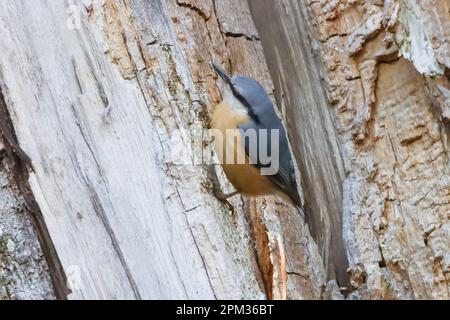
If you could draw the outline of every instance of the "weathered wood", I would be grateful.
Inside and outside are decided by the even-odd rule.
[[[251,1],[254,16],[264,43],[266,54],[276,86],[278,99],[285,102],[285,112],[294,123],[305,127],[290,126],[291,141],[299,141],[308,136],[308,130],[319,133],[322,137],[308,138],[304,143],[323,141],[297,155],[301,167],[316,155],[322,155],[313,161],[314,168],[307,170],[306,176],[326,165],[322,151],[328,149],[334,159],[342,158],[345,175],[339,174],[338,165],[331,172],[327,170],[326,178],[343,177],[343,234],[349,258],[352,291],[350,298],[381,299],[449,299],[449,241],[450,185],[448,145],[448,94],[450,86],[448,79],[448,33],[449,9],[448,1],[287,1],[279,1],[269,10],[259,1]],[[323,62],[319,66],[331,107],[332,126],[323,118],[328,109],[322,99],[313,53]],[[336,143],[324,144],[325,137],[333,137],[336,130],[339,152],[334,152]],[[304,105],[312,92],[318,92],[312,105]],[[306,200],[312,192],[303,184]],[[322,181],[321,187],[340,189]],[[315,125],[311,126],[311,118],[322,119]],[[298,137],[292,138],[296,131],[305,131]],[[300,111],[307,107],[313,115]]]
[[[261,35],[265,53],[275,85],[275,97],[282,110],[283,116],[286,120],[288,131],[294,154],[298,162],[305,199],[306,213],[311,230],[317,242],[330,280],[337,278],[342,287],[348,286],[347,268],[348,264],[342,237],[342,187],[344,176],[339,144],[331,118],[329,104],[321,82],[317,60],[313,55],[309,39],[306,35],[312,31],[307,15],[298,1],[256,1],[249,1],[255,22]]]
[[[14,181],[6,168],[10,168],[11,164],[4,153],[0,157],[1,162],[0,167],[0,300],[9,299],[50,299],[54,298],[51,280],[47,264],[39,244],[38,238],[34,229],[30,213],[27,209],[24,201]]]
[[[45,299],[54,297],[64,299],[67,293],[64,275],[53,245],[51,241],[41,213],[31,193],[28,183],[28,171],[32,166],[31,160],[21,148],[18,143],[13,126],[9,118],[5,100],[3,95],[2,88],[0,89],[0,153],[2,186],[0,194],[2,202],[0,213],[1,246],[0,250],[1,266],[0,280],[1,299]]]
[[[431,298],[448,299],[449,295],[449,131],[449,6],[447,0],[334,1],[249,1],[231,0],[80,0],[74,1],[26,0],[0,2],[0,87],[7,109],[2,116],[1,131],[10,130],[4,142],[19,166],[0,170],[0,181],[5,181],[0,196],[6,202],[0,209],[0,294],[2,298],[50,298],[64,293],[65,282],[58,265],[64,269],[72,299],[93,298],[164,298],[343,299],[334,277],[342,285],[346,283],[345,252],[349,257],[350,298]],[[317,239],[317,246],[296,209],[277,198],[245,199],[233,197],[228,205],[216,200],[217,189],[233,192],[220,167],[198,160],[212,150],[206,131],[214,105],[221,100],[210,61],[221,63],[230,73],[250,75],[260,81],[278,103],[277,107],[286,124],[297,164],[310,227]],[[23,203],[33,207],[39,218],[34,233],[28,225],[29,217],[16,214]],[[36,240],[39,236],[47,255],[49,274]],[[29,276],[5,268],[14,268],[18,263]],[[12,237],[2,247],[1,232]],[[51,289],[50,274],[59,285]],[[15,189],[14,180],[20,181],[20,192]]]
[[[67,274],[72,299],[138,298],[281,298],[288,297],[320,298],[323,280],[321,264],[317,249],[295,209],[268,199],[262,211],[265,200],[242,202],[239,197],[233,198],[234,216],[229,208],[215,199],[211,187],[219,182],[221,188],[229,188],[220,167],[197,163],[200,153],[209,143],[196,145],[208,124],[212,108],[220,99],[210,62],[215,59],[231,71],[257,77],[270,92],[272,86],[261,47],[246,3],[239,1],[78,1],[74,2],[25,0],[18,3],[0,2],[0,28],[4,36],[0,45],[0,83],[20,146],[32,160],[33,168],[29,181],[32,192],[42,212],[62,265]],[[279,220],[295,217],[294,223],[285,226]],[[282,241],[291,241],[286,252]],[[282,265],[289,265],[287,279]],[[254,242],[264,244],[255,251]],[[257,204],[256,211],[251,211],[251,204]],[[302,281],[297,281],[297,275],[305,276]]]

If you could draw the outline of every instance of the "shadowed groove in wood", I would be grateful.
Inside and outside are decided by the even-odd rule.
[[[67,279],[55,248],[52,241],[43,216],[37,203],[31,191],[28,181],[28,170],[32,170],[32,164],[31,160],[19,146],[4,98],[3,93],[4,88],[2,78],[2,73],[0,69],[0,133],[2,137],[10,158],[13,164],[13,174],[28,210],[29,211],[46,261],[50,270],[50,275],[52,282],[53,289],[56,299],[62,300],[66,300],[70,290],[67,286]]]
[[[343,167],[338,144],[329,112],[329,106],[326,93],[322,86],[317,59],[312,55],[308,36],[314,34],[308,22],[309,17],[305,13],[304,2],[284,0],[277,1],[265,0],[249,0],[254,20],[260,35],[268,63],[275,85],[275,96],[279,106],[284,106],[283,111],[294,155],[298,162],[305,199],[305,211],[309,226],[324,260],[329,279],[337,278],[340,285],[344,287],[348,286],[348,277],[347,273],[348,263],[342,236],[342,199]]]

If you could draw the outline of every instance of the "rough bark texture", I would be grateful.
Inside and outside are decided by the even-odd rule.
[[[215,59],[231,72],[255,76],[271,92],[272,86],[261,47],[247,4],[241,1],[82,1],[73,9],[72,2],[25,0],[17,3],[1,2],[0,9],[2,34],[0,67],[2,87],[10,118],[20,145],[32,161],[29,184],[43,215],[72,292],[68,298],[320,298],[325,277],[318,251],[296,209],[271,198],[256,200],[232,199],[232,211],[213,196],[215,188],[230,189],[219,166],[203,165],[197,161],[209,143],[197,145],[208,125],[210,113],[220,97],[210,62]],[[75,12],[81,15],[80,28],[68,29],[67,22]]]
[[[250,1],[265,49],[278,92],[277,97],[286,104],[286,112],[292,115],[291,134],[311,129],[309,111],[322,119],[324,114],[330,114],[337,132],[339,152],[333,153],[333,146],[328,148],[329,154],[342,159],[344,164],[343,203],[344,236],[349,259],[352,291],[350,298],[449,299],[449,240],[450,186],[448,145],[449,41],[448,26],[450,14],[448,1],[304,1],[279,0],[268,9],[269,1]],[[328,122],[322,121],[314,128],[321,138],[301,134],[306,138],[298,148],[311,148],[310,153],[299,152],[301,166],[307,167],[309,158],[317,156],[316,162],[328,163],[333,160],[323,158],[323,148],[316,148],[317,141],[326,137],[323,133]],[[321,71],[331,107],[321,102],[318,78],[313,75],[318,67]],[[317,194],[303,183],[306,198]],[[328,175],[325,180],[332,179],[340,171],[338,165],[333,173]],[[332,129],[327,129],[328,136],[333,138]],[[323,63],[318,65],[312,53]],[[306,111],[294,111],[297,106]],[[316,95],[311,100],[310,95],[315,91]],[[307,129],[298,128],[306,123]]]
[[[82,0],[76,1],[25,0],[0,2],[0,88],[6,109],[0,113],[0,128],[11,165],[0,171],[0,198],[7,200],[0,207],[0,298],[118,298],[340,299],[339,285],[347,287],[348,298],[449,298],[450,247],[450,184],[448,146],[450,105],[449,64],[449,3],[445,0],[327,1],[259,0],[202,0]],[[287,129],[299,170],[300,194],[305,202],[309,228],[296,209],[277,198],[250,199],[232,198],[228,204],[216,200],[217,193],[233,191],[219,166],[200,161],[212,151],[209,141],[203,142],[214,105],[221,99],[210,63],[214,59],[230,72],[256,77],[273,96]]]
[[[275,96],[285,118],[294,154],[298,160],[305,200],[305,209],[308,222],[317,243],[327,270],[328,280],[337,279],[341,287],[348,287],[347,269],[348,265],[342,237],[342,188],[344,177],[343,165],[325,91],[322,86],[317,62],[314,58],[310,46],[309,38],[305,36],[305,30],[312,30],[308,23],[307,15],[302,12],[295,1],[249,1],[256,25],[259,29],[275,87]]]
[[[7,299],[52,299],[54,295],[47,264],[43,254],[28,210],[13,178],[7,171],[11,168],[11,164],[7,158],[4,150],[2,150],[0,156],[1,160],[0,169],[0,300]]]

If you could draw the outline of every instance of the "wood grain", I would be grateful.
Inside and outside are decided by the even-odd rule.
[[[9,114],[20,146],[32,161],[34,170],[30,175],[29,184],[41,211],[72,291],[70,299],[201,299],[261,299],[267,297],[286,298],[286,286],[266,286],[265,282],[284,280],[284,247],[278,244],[286,232],[270,223],[279,220],[277,213],[296,216],[297,212],[291,208],[273,203],[262,211],[259,206],[255,215],[272,214],[270,219],[261,219],[270,234],[270,242],[262,248],[269,258],[254,247],[254,242],[266,235],[253,232],[246,207],[239,196],[232,200],[234,214],[213,196],[212,181],[218,181],[224,190],[231,188],[220,167],[197,163],[198,158],[209,146],[208,142],[198,145],[213,109],[221,97],[210,62],[215,59],[231,72],[257,77],[270,92],[272,87],[261,45],[257,39],[246,1],[148,1],[138,0],[116,1],[37,1],[25,0],[18,3],[0,2],[0,28],[4,36],[0,45],[0,85],[4,92]],[[300,264],[312,275],[307,283],[290,285],[290,296],[320,297],[321,269],[316,265],[318,253],[304,225],[289,225],[293,236],[303,239],[299,249],[308,247],[312,259]],[[268,278],[262,278],[261,264],[275,265]],[[78,30],[68,27],[77,13],[80,18]]]

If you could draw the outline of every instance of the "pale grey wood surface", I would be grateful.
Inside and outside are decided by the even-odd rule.
[[[81,11],[82,21],[81,30],[68,30],[67,25],[69,1],[23,1],[16,2],[2,1],[0,5],[0,27],[2,32],[0,68],[1,83],[20,145],[32,159],[34,172],[30,175],[30,185],[42,211],[53,241],[64,268],[79,276],[81,283],[73,288],[70,298],[243,298],[257,298],[263,296],[249,264],[244,262],[251,254],[251,247],[239,235],[222,229],[227,225],[219,222],[225,209],[202,190],[201,178],[192,165],[183,166],[180,173],[171,171],[166,158],[170,153],[165,147],[165,138],[158,131],[158,120],[151,112],[157,105],[149,107],[136,74],[127,81],[105,53],[109,50],[103,34],[109,23],[103,24],[102,13],[105,7],[95,1],[93,17],[89,20],[85,11]],[[176,38],[163,4],[133,1],[140,12],[148,10],[146,18],[155,17],[162,41],[172,45]],[[163,85],[164,75],[154,75],[155,86]],[[180,69],[181,78],[187,83],[190,77],[188,70]],[[173,56],[181,66],[183,58],[175,47]],[[230,242],[240,243],[240,252],[235,253]],[[168,94],[169,88],[165,85],[158,95]],[[167,116],[175,120],[180,115],[175,112]],[[159,54],[164,54],[163,47],[158,44]]]

